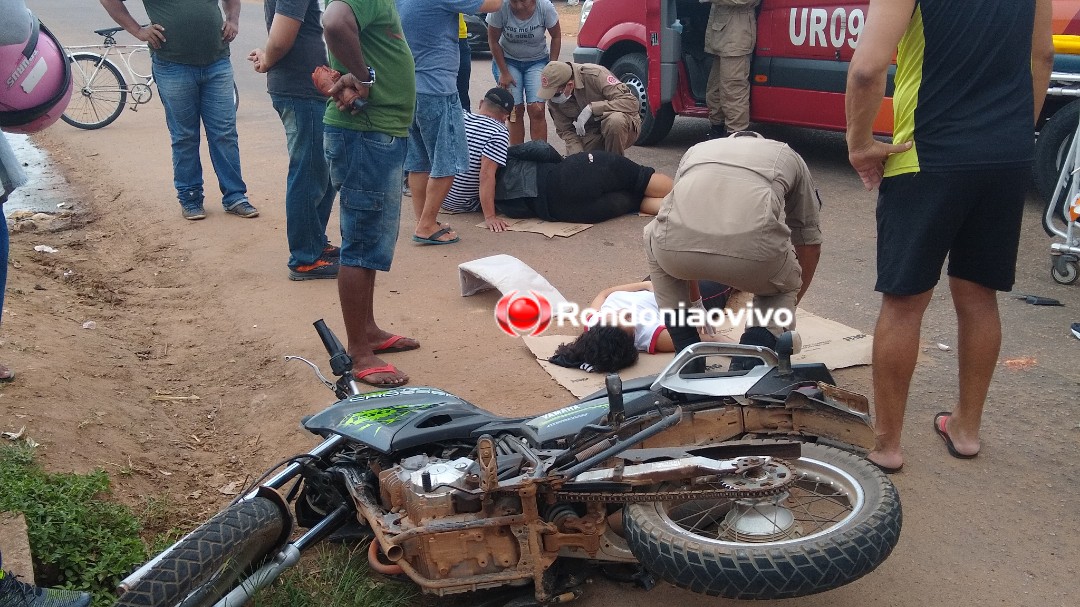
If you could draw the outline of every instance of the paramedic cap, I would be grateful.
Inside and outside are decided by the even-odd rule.
[[[551,62],[541,71],[541,87],[538,93],[538,97],[545,99],[550,99],[571,79],[573,72],[571,65],[567,62]]]
[[[499,87],[495,87],[490,89],[485,93],[484,100],[499,107],[507,113],[512,113],[514,105],[514,99],[512,94],[506,89]]]

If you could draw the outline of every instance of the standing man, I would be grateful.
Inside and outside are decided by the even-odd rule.
[[[707,141],[691,147],[681,159],[672,192],[663,200],[656,218],[644,228],[646,255],[658,305],[663,309],[698,306],[695,280],[710,280],[754,295],[753,305],[768,322],[768,327],[748,326],[739,343],[775,348],[777,338],[785,329],[780,323],[784,310],[793,322],[797,303],[811,284],[820,255],[822,237],[819,225],[820,200],[806,164],[788,145],[761,137],[758,133],[743,131],[726,138]],[[700,339],[696,328],[672,323],[667,325],[677,352]],[[758,359],[732,360],[732,369],[741,368]]]
[[[1012,289],[1024,200],[1033,157],[1033,128],[1046,93],[1053,57],[1050,0],[974,0],[959,11],[950,0],[871,0],[866,24],[849,68],[846,99],[849,159],[868,190],[879,186],[877,210],[877,290],[883,294],[873,347],[873,379],[878,444],[868,457],[886,472],[896,472],[904,465],[900,439],[906,402],[918,352],[921,323],[947,255],[950,288],[958,321],[959,398],[952,412],[938,413],[933,424],[953,457],[970,458],[979,454],[981,416],[1002,339],[995,291]],[[871,127],[882,103],[888,67],[897,51],[894,98],[894,145],[874,140]]]
[[[287,237],[290,254],[288,262],[290,280],[331,279],[337,277],[339,248],[329,245],[326,229],[335,196],[323,147],[323,119],[327,100],[314,86],[311,75],[317,66],[326,65],[326,50],[322,37],[320,0],[264,0],[264,12],[268,34],[265,47],[252,50],[248,57],[257,73],[267,73],[267,87],[272,103],[285,129],[289,161],[285,200]]]
[[[374,318],[373,301],[376,272],[390,270],[400,223],[402,168],[406,151],[406,141],[415,103],[414,65],[393,0],[331,0],[326,6],[322,22],[332,68],[343,74],[330,91],[334,102],[327,105],[324,121],[324,145],[334,188],[340,192],[341,251],[338,290],[347,336],[347,351],[353,361],[355,379],[377,387],[392,387],[407,384],[408,376],[376,356],[381,352],[401,351],[420,347],[416,340],[391,334],[378,328]],[[358,109],[342,102],[346,91],[354,92],[367,103]]]
[[[606,68],[600,65],[552,61],[542,70],[539,97],[550,101],[549,109],[558,135],[565,143],[567,155],[600,149],[620,155],[637,140],[641,126],[640,105],[636,96]]]
[[[450,188],[455,175],[467,169],[468,154],[461,105],[456,83],[460,62],[460,47],[458,41],[459,13],[493,12],[501,7],[503,0],[397,0],[402,26],[415,63],[416,112],[410,129],[405,169],[409,175],[409,182],[417,224],[413,237],[414,241],[422,244],[439,245],[457,242],[459,238],[452,228],[437,223],[439,208]]]
[[[756,8],[761,0],[704,0],[712,3],[705,36],[705,50],[714,56],[707,84],[706,98],[711,126],[710,138],[724,137],[727,133],[745,130],[749,127],[750,93],[749,78],[752,54],[756,41]]]
[[[249,203],[241,171],[233,91],[234,85],[229,46],[237,35],[241,0],[219,0],[201,0],[142,0],[152,24],[142,27],[130,14],[122,0],[99,0],[112,19],[128,32],[151,47],[153,73],[164,109],[171,140],[174,183],[184,219],[194,220],[205,219],[202,168],[200,158],[200,124],[205,128],[210,156],[223,197],[222,202],[227,213],[246,218],[258,217],[258,211]]]

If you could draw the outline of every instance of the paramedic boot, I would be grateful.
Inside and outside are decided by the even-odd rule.
[[[45,589],[26,583],[18,581],[14,575],[6,571],[0,570],[0,607],[89,607],[92,597],[87,593],[61,589]]]
[[[746,329],[742,335],[739,344],[748,345],[760,346],[775,350],[777,345],[777,338],[767,329],[763,327],[751,327]],[[748,356],[738,356],[731,359],[728,371],[745,371],[757,366],[763,364],[762,360],[756,357]]]

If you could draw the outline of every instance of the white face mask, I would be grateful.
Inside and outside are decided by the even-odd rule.
[[[561,92],[560,92],[554,96],[549,100],[553,103],[558,104],[562,104],[566,102],[570,97],[565,95]]]

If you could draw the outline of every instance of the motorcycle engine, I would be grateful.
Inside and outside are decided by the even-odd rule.
[[[420,455],[402,460],[399,465],[386,470],[379,475],[384,502],[391,505],[392,509],[404,509],[408,520],[416,526],[428,520],[456,515],[455,496],[464,486],[454,486],[461,483],[473,461],[467,457],[454,460],[446,460]]]
[[[498,516],[514,515],[521,512],[520,500],[512,495],[500,496],[483,503],[478,493],[479,482],[474,461],[468,458],[448,460],[418,455],[403,460],[379,474],[382,503],[387,512],[386,519],[393,533],[402,533],[419,527],[429,530],[401,543],[405,558],[421,575],[430,580],[460,578],[495,573],[516,567],[520,559],[520,547],[510,527],[495,526],[453,531],[437,531],[439,522],[461,523]],[[460,586],[440,585],[438,590],[428,589],[443,594],[479,589],[474,580]]]

